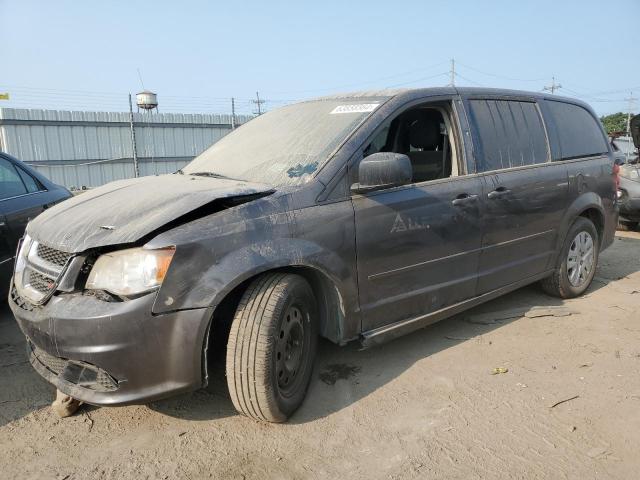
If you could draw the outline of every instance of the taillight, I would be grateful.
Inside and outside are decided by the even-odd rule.
[[[620,165],[616,163],[614,163],[612,171],[616,188],[616,192],[618,190],[620,183]]]

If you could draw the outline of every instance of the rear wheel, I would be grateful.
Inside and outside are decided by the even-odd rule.
[[[559,255],[554,273],[549,277],[541,281],[542,288],[549,294],[562,298],[571,298],[576,297],[584,293],[591,283],[595,274],[598,257],[600,241],[596,228],[591,221],[583,217],[578,217],[570,229],[565,240],[562,250]]]
[[[230,332],[227,347],[226,374],[231,398],[235,407],[240,413],[259,420],[274,422],[283,422],[299,407],[305,396],[311,377],[317,342],[317,310],[315,298],[308,282],[299,275],[283,273],[272,273],[261,276],[252,283],[244,294],[236,311]]]

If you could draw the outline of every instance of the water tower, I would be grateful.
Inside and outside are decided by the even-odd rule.
[[[136,103],[139,111],[141,109],[150,113],[155,109],[157,114],[158,110],[158,105],[157,94],[148,90],[144,90],[136,94]]]

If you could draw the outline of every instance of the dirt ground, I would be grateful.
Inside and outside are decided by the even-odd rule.
[[[640,460],[640,233],[620,232],[613,246],[602,254],[595,281],[585,297],[565,302],[545,296],[535,284],[379,348],[361,351],[356,344],[341,348],[322,341],[316,372],[306,402],[287,425],[262,424],[237,415],[228,396],[222,366],[213,372],[214,380],[208,389],[146,406],[111,408],[86,407],[74,417],[60,420],[48,408],[54,390],[31,369],[24,352],[24,341],[6,306],[0,308],[0,478],[110,479],[115,478],[262,478],[507,478],[512,479],[555,478],[639,478]],[[535,308],[523,317],[523,308],[555,306],[556,310],[542,312]],[[509,372],[491,375],[495,367],[505,367]]]

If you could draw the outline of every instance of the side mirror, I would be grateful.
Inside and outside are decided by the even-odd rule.
[[[366,157],[359,163],[358,176],[359,183],[356,183],[351,186],[351,191],[355,193],[360,193],[408,184],[412,181],[412,168],[410,160],[407,155],[389,152],[379,152]]]

